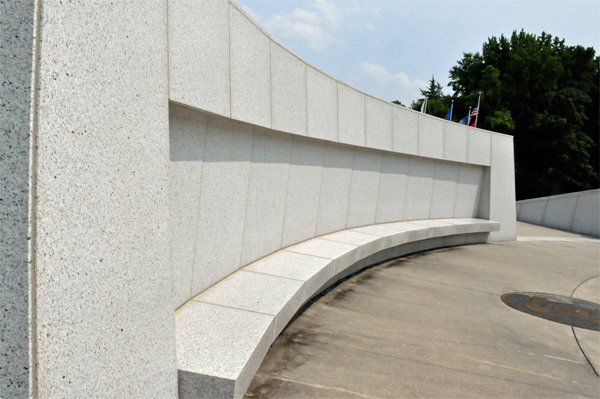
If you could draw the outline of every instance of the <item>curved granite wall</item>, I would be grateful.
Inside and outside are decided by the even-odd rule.
[[[169,5],[169,97],[171,102],[241,122],[282,132],[349,145],[429,158],[490,167],[485,181],[490,183],[483,188],[486,211],[479,216],[502,222],[501,231],[492,233],[490,240],[510,240],[515,238],[514,181],[513,137],[464,126],[400,107],[359,91],[332,77],[301,59],[270,36],[233,1],[225,0],[200,1],[192,0],[170,0]]]
[[[41,0],[0,2],[0,34],[7,55],[1,61],[6,80],[2,90],[7,107],[0,108],[3,130],[0,140],[1,197],[0,294],[4,311],[1,324],[0,397],[177,397],[177,384],[173,308],[216,280],[248,262],[281,247],[333,229],[375,221],[433,217],[477,210],[479,217],[501,222],[501,231],[490,233],[490,240],[512,240],[515,236],[513,137],[460,126],[390,104],[344,84],[297,57],[256,25],[235,3],[224,0],[151,0],[144,2],[61,2]],[[392,199],[404,198],[402,207]]]
[[[276,131],[178,106],[170,105],[170,158],[172,218],[172,249],[175,301],[176,307],[239,268],[280,249],[317,236],[357,226],[405,220],[458,217],[478,217],[487,211],[480,208],[484,175],[489,179],[489,167],[433,159],[330,142]]]

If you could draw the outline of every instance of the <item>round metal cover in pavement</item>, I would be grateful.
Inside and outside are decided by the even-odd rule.
[[[517,293],[505,293],[501,298],[504,303],[513,308],[522,312],[552,321],[572,326],[591,330],[600,331],[599,315],[600,311],[600,305],[595,303],[570,297],[540,293]]]

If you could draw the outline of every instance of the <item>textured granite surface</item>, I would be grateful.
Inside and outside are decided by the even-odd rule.
[[[0,221],[0,398],[20,398],[28,395],[29,385],[28,275],[28,222],[30,109],[32,66],[32,54],[34,23],[34,1],[0,1]]]
[[[169,202],[167,168],[169,157],[167,32],[167,1],[155,0],[139,3],[79,0],[70,2],[44,2],[42,9],[39,89],[37,174],[36,303],[37,390],[40,398],[74,397],[175,398],[177,389],[169,249]]]

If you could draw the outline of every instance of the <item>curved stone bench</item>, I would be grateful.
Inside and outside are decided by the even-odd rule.
[[[366,267],[391,258],[435,248],[487,241],[488,232],[499,231],[500,223],[481,219],[437,219],[369,225],[328,234],[285,248],[242,268],[201,293],[185,304],[176,313],[176,329],[177,361],[180,398],[242,398],[270,346],[300,307],[312,297],[337,281]]]

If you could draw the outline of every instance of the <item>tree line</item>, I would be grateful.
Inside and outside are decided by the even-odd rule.
[[[427,97],[427,113],[444,119],[454,100],[453,121],[457,122],[467,114],[470,107],[475,107],[481,92],[478,127],[514,136],[516,192],[518,200],[599,188],[599,138],[600,134],[599,115],[599,59],[593,47],[567,46],[563,40],[546,33],[538,35],[514,31],[510,37],[491,37],[483,45],[482,52],[466,53],[449,72],[452,95],[443,94],[441,85],[432,77],[427,88],[421,90],[422,96]],[[412,102],[410,108],[420,111],[423,98]]]

